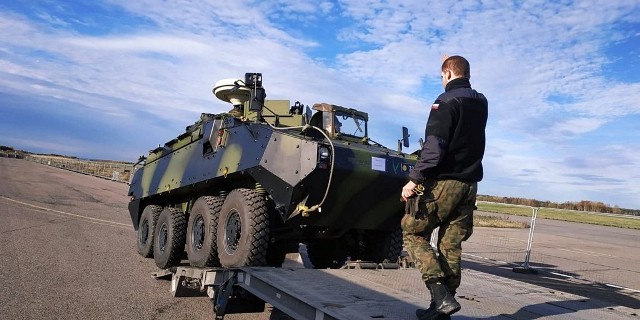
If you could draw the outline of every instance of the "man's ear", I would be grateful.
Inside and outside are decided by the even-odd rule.
[[[449,81],[450,80],[453,78],[453,72],[452,74],[451,70],[448,69],[444,71],[444,75],[445,79]]]

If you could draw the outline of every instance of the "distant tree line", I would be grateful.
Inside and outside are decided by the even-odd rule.
[[[79,158],[75,156],[71,156],[58,154],[54,153],[35,153],[14,148],[10,146],[0,145],[0,156],[3,154],[9,154],[7,153],[18,154],[22,158],[27,155],[33,155],[51,157],[58,157],[72,160],[87,161],[92,161],[110,163],[116,163],[128,165],[133,164],[132,162],[128,161],[114,160],[92,159]]]
[[[0,157],[18,158],[20,159],[24,158],[25,153],[21,150],[17,150],[12,147],[8,146],[0,145]]]
[[[59,157],[73,159],[77,159],[77,157],[72,156],[68,156],[56,154],[45,154],[33,153],[15,148],[10,146],[0,145],[0,153],[8,154],[9,153],[16,154],[20,156],[21,158],[27,155],[31,154],[47,156]]]
[[[626,209],[615,206],[612,207],[601,202],[583,200],[578,202],[571,202],[557,203],[549,201],[543,201],[532,199],[483,195],[478,195],[476,200],[491,202],[538,207],[551,208],[592,212],[623,214],[638,216],[640,216],[640,210],[636,209]],[[12,147],[0,145],[0,151],[5,152],[16,152],[24,154],[30,153],[22,150],[16,150]],[[78,159],[77,157],[54,154],[47,154],[46,156],[62,157],[72,159]],[[129,164],[128,162],[116,161],[117,162],[125,164]],[[95,161],[108,161],[106,160],[92,160]]]
[[[569,202],[557,203],[549,201],[542,201],[534,199],[519,198],[513,197],[505,197],[482,195],[478,195],[476,200],[483,201],[527,206],[536,207],[553,208],[560,209],[573,210],[589,212],[609,213],[620,214],[625,214],[637,216],[640,215],[640,210],[634,209],[626,209],[615,206],[612,207],[601,202],[584,200],[577,202]]]

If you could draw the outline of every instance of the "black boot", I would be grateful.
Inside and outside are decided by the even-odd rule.
[[[433,300],[432,300],[430,304],[428,309],[417,309],[416,312],[416,316],[417,316],[419,320],[430,319],[435,311],[435,304]]]
[[[432,301],[428,309],[417,309],[416,311],[416,315],[419,320],[449,320],[451,319],[450,315],[443,314],[436,311],[435,307],[435,303]]]
[[[435,312],[435,303],[432,298],[428,309],[416,309],[416,315],[419,320],[435,319],[438,320],[450,320],[452,316],[444,314]],[[455,298],[456,290],[449,288],[449,292],[451,296]]]
[[[461,306],[450,293],[445,285],[444,285],[439,282],[435,283],[427,283],[426,285],[429,290],[431,294],[431,298],[434,304],[435,310],[439,313],[447,315],[453,314],[461,309]]]

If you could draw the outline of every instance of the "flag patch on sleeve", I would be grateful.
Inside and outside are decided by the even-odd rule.
[[[433,105],[432,103],[431,109],[434,110],[438,110],[439,106],[439,105],[438,103],[434,103]]]

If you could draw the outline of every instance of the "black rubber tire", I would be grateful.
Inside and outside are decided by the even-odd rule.
[[[368,231],[364,236],[365,254],[360,258],[364,261],[368,261],[377,263],[388,262],[394,263],[397,262],[403,247],[402,230],[398,224],[398,227],[391,231]]]
[[[398,224],[398,227],[389,233],[389,249],[387,252],[386,258],[389,262],[393,263],[398,262],[402,252],[404,244],[403,241],[403,233],[401,228]]]
[[[348,255],[348,248],[345,242],[341,239],[318,239],[308,242],[306,245],[307,249],[307,253],[309,260],[315,269],[327,269],[325,268],[336,269],[341,268],[346,262]]]
[[[218,222],[217,243],[219,260],[222,267],[265,266],[266,262],[267,251],[269,240],[269,218],[264,196],[252,189],[239,188],[230,192],[222,205]]]
[[[191,266],[198,267],[220,267],[220,262],[218,256],[217,243],[216,238],[219,213],[224,201],[224,197],[204,196],[196,200],[189,214],[189,218],[187,226],[186,246],[188,259]]]
[[[149,205],[144,208],[140,218],[137,233],[137,252],[145,258],[149,258],[153,257],[153,248],[155,227],[162,208],[161,206],[153,205]]]
[[[156,225],[156,229],[154,233],[154,259],[158,268],[165,269],[175,266],[179,264],[183,255],[185,246],[187,224],[185,215],[181,210],[176,208],[166,207],[161,212]]]

